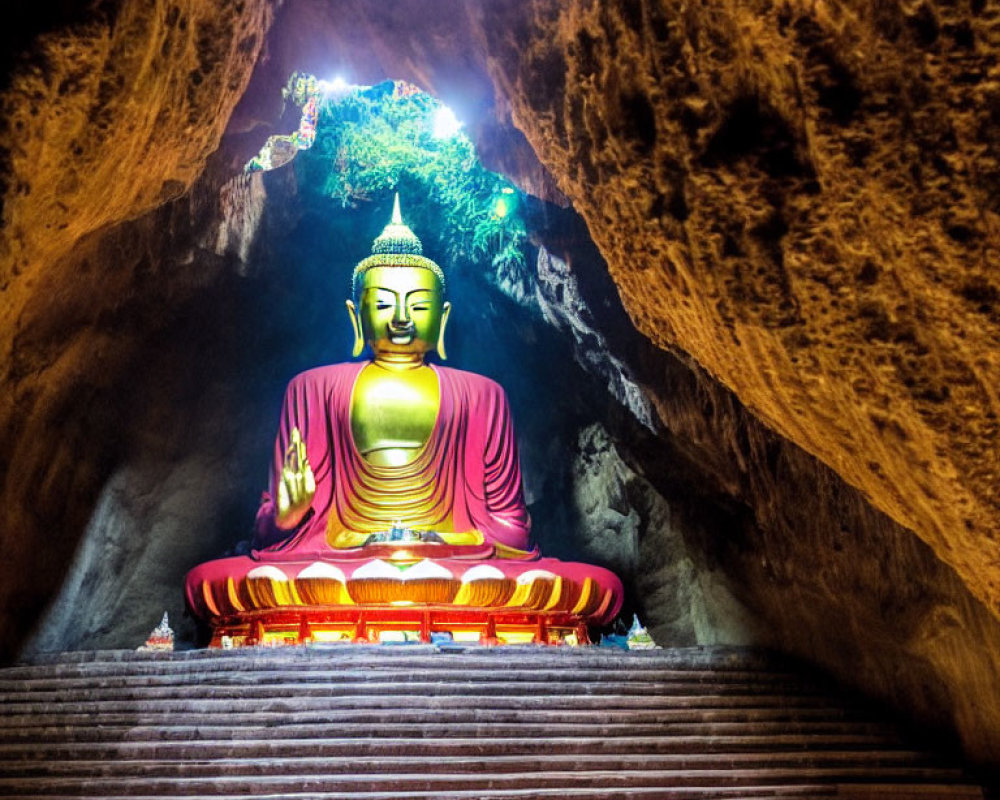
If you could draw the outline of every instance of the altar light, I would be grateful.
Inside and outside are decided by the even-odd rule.
[[[454,113],[449,107],[442,105],[434,113],[432,127],[433,137],[442,139],[450,138],[456,135],[462,126],[462,124],[457,118]]]

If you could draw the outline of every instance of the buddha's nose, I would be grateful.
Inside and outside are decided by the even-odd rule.
[[[411,327],[413,323],[408,309],[405,303],[397,303],[395,309],[391,324],[393,328],[402,329]]]

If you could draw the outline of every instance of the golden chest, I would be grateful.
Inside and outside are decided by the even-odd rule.
[[[426,365],[416,369],[392,370],[369,363],[358,376],[352,395],[350,412],[351,428],[356,448],[369,463],[384,466],[401,466],[414,460],[433,432],[440,404],[440,388],[437,374]]]

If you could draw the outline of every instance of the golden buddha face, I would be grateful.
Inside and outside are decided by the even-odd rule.
[[[374,267],[364,272],[357,309],[352,301],[346,301],[355,334],[355,356],[359,355],[365,342],[371,347],[376,359],[403,359],[422,360],[427,352],[437,349],[442,358],[446,358],[443,347],[443,336],[450,309],[450,303],[444,302],[442,287],[436,275],[429,268],[408,267]]]

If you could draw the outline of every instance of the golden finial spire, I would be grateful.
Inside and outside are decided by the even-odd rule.
[[[382,232],[373,242],[371,255],[359,262],[354,271],[352,279],[352,287],[356,291],[359,278],[367,270],[377,266],[384,267],[418,267],[432,270],[440,281],[442,289],[445,285],[445,276],[439,265],[422,255],[422,245],[419,239],[402,220],[399,195],[397,191],[394,198],[394,204],[390,223],[386,225]]]

